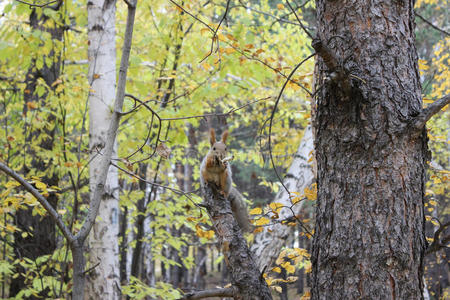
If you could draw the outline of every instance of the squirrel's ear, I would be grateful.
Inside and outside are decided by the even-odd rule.
[[[221,139],[223,143],[226,143],[227,138],[229,133],[228,134],[228,130],[227,130],[223,132]]]
[[[211,146],[215,144],[216,142],[215,131],[212,127],[210,130],[210,142]]]

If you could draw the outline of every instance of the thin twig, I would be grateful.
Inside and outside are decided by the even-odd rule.
[[[59,2],[61,0],[55,0],[51,1],[41,4],[37,4],[28,2],[21,0],[14,0],[16,1],[23,4],[29,5],[31,7],[36,7],[41,8],[52,4],[55,3]]]
[[[285,190],[287,191],[288,195],[290,195],[288,188],[284,185],[283,181],[278,173],[273,159],[272,148],[271,141],[272,143],[271,137],[273,120],[277,107],[285,88],[290,80],[290,79],[301,65],[315,55],[315,53],[313,53],[303,60],[292,70],[284,84],[275,102],[270,118],[269,129],[268,144],[269,150],[269,154],[273,169],[279,181]]]
[[[415,15],[418,17],[427,24],[436,30],[448,36],[450,36],[450,33],[449,33],[446,31],[440,28],[433,24],[422,16],[416,12]]]
[[[298,16],[294,8],[293,8],[288,0],[286,0],[286,2],[289,7],[295,16],[301,27],[305,32],[311,39],[315,39],[314,38],[312,35],[306,28],[303,24],[299,17]]]

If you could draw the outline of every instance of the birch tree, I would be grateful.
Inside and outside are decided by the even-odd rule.
[[[106,143],[107,133],[111,120],[112,115],[111,110],[113,106],[115,97],[116,77],[115,17],[116,5],[115,1],[109,0],[95,0],[88,2],[88,32],[89,44],[88,48],[89,70],[88,77],[91,87],[89,95],[89,117],[90,125],[89,129],[90,139],[90,184],[91,198],[94,197],[95,186],[99,180],[101,164],[101,159],[104,154],[104,148]],[[87,296],[92,299],[98,298],[118,299],[120,294],[118,289],[120,281],[119,268],[118,237],[119,227],[118,223],[119,201],[119,195],[118,176],[116,168],[109,168],[97,218],[88,239],[89,265],[94,268],[88,273]],[[113,157],[116,152],[117,145],[114,143]]]
[[[294,227],[278,223],[273,225],[264,227],[262,232],[256,234],[255,241],[251,248],[252,253],[258,258],[257,263],[260,270],[270,266],[275,260],[279,254],[282,247],[286,244],[288,239],[292,237]],[[289,192],[294,192],[303,193],[304,189],[312,184],[314,180],[313,166],[308,162],[313,150],[313,139],[311,125],[305,129],[304,134],[293,161],[285,177],[284,184],[289,190]],[[304,201],[299,202],[293,206],[291,201],[292,197],[285,189],[281,188],[272,202],[281,204],[284,208],[281,209],[278,219],[283,220],[299,214],[303,206]],[[292,206],[292,210],[288,209]]]

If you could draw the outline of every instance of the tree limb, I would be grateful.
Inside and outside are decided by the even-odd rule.
[[[58,227],[62,232],[65,237],[69,243],[73,243],[74,237],[68,228],[63,222],[60,216],[56,211],[50,204],[43,195],[28,182],[13,170],[4,164],[0,162],[0,169],[8,175],[15,179],[18,182],[29,192],[33,195],[46,210],[56,223]]]
[[[425,126],[427,121],[434,115],[440,111],[443,108],[450,103],[450,94],[447,94],[447,95],[429,105],[414,119],[413,124],[415,129],[420,130]]]
[[[200,291],[196,292],[186,293],[183,298],[179,299],[182,300],[190,300],[207,298],[214,297],[234,297],[236,293],[236,290],[232,287],[228,288],[213,289]]]
[[[439,221],[439,228],[435,231],[433,241],[428,247],[426,250],[425,255],[438,251],[443,248],[447,247],[446,243],[449,243],[450,239],[450,235],[444,237],[441,242],[440,236],[443,231],[450,226],[450,221],[442,225]]]
[[[55,3],[59,2],[59,0],[55,0],[51,1],[41,4],[37,4],[28,2],[21,0],[14,0],[23,4],[29,5],[31,7],[37,7],[41,8],[52,4]]]
[[[416,12],[415,15],[418,17],[424,22],[436,30],[448,36],[450,36],[450,33],[449,33],[446,31],[436,26],[432,23]]]

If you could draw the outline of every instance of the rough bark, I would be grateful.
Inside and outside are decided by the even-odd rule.
[[[414,37],[414,1],[361,0],[357,2],[348,0],[338,1],[317,0],[318,39],[312,44],[318,54],[316,79],[318,92],[315,101],[313,122],[318,172],[318,200],[316,214],[316,224],[312,253],[312,299],[421,299],[423,288],[423,257],[425,248],[423,200],[427,151],[425,131],[410,125],[422,111],[420,86]]]
[[[265,227],[263,231],[255,236],[255,241],[251,248],[252,253],[257,257],[257,263],[260,270],[266,267],[269,268],[278,256],[282,247],[286,244],[287,240],[291,237],[295,227],[278,224]],[[296,192],[303,193],[304,189],[312,184],[314,179],[313,167],[308,162],[309,156],[313,150],[313,139],[311,126],[308,126],[305,130],[302,140],[284,180],[284,185],[288,188],[290,192]],[[289,196],[285,189],[280,189],[273,201],[287,207],[293,206]],[[286,208],[282,208],[279,219],[282,220],[293,216],[292,210]],[[303,201],[292,207],[295,216],[299,214],[303,206]]]
[[[230,202],[219,192],[215,186],[208,183],[201,189],[205,200],[204,204],[208,211],[216,234],[223,251],[226,263],[230,271],[232,284],[237,288],[239,295],[234,298],[247,300],[260,299],[272,299],[270,291],[256,264],[243,236],[240,228],[232,213]]]
[[[88,48],[89,68],[88,76],[91,86],[91,90],[89,94],[90,134],[90,184],[91,198],[95,197],[94,192],[100,176],[102,154],[106,143],[107,133],[112,118],[111,109],[115,100],[116,72],[115,64],[116,58],[115,35],[115,1],[109,0],[90,0],[88,4],[88,32],[89,44]],[[120,294],[117,288],[120,284],[118,246],[119,222],[118,224],[119,200],[118,172],[116,168],[109,168],[106,181],[102,195],[97,219],[88,238],[89,266],[97,266],[87,274],[88,280],[86,287],[86,298],[91,299],[107,298],[112,299],[119,299]],[[116,146],[114,144],[113,157],[116,151]]]

